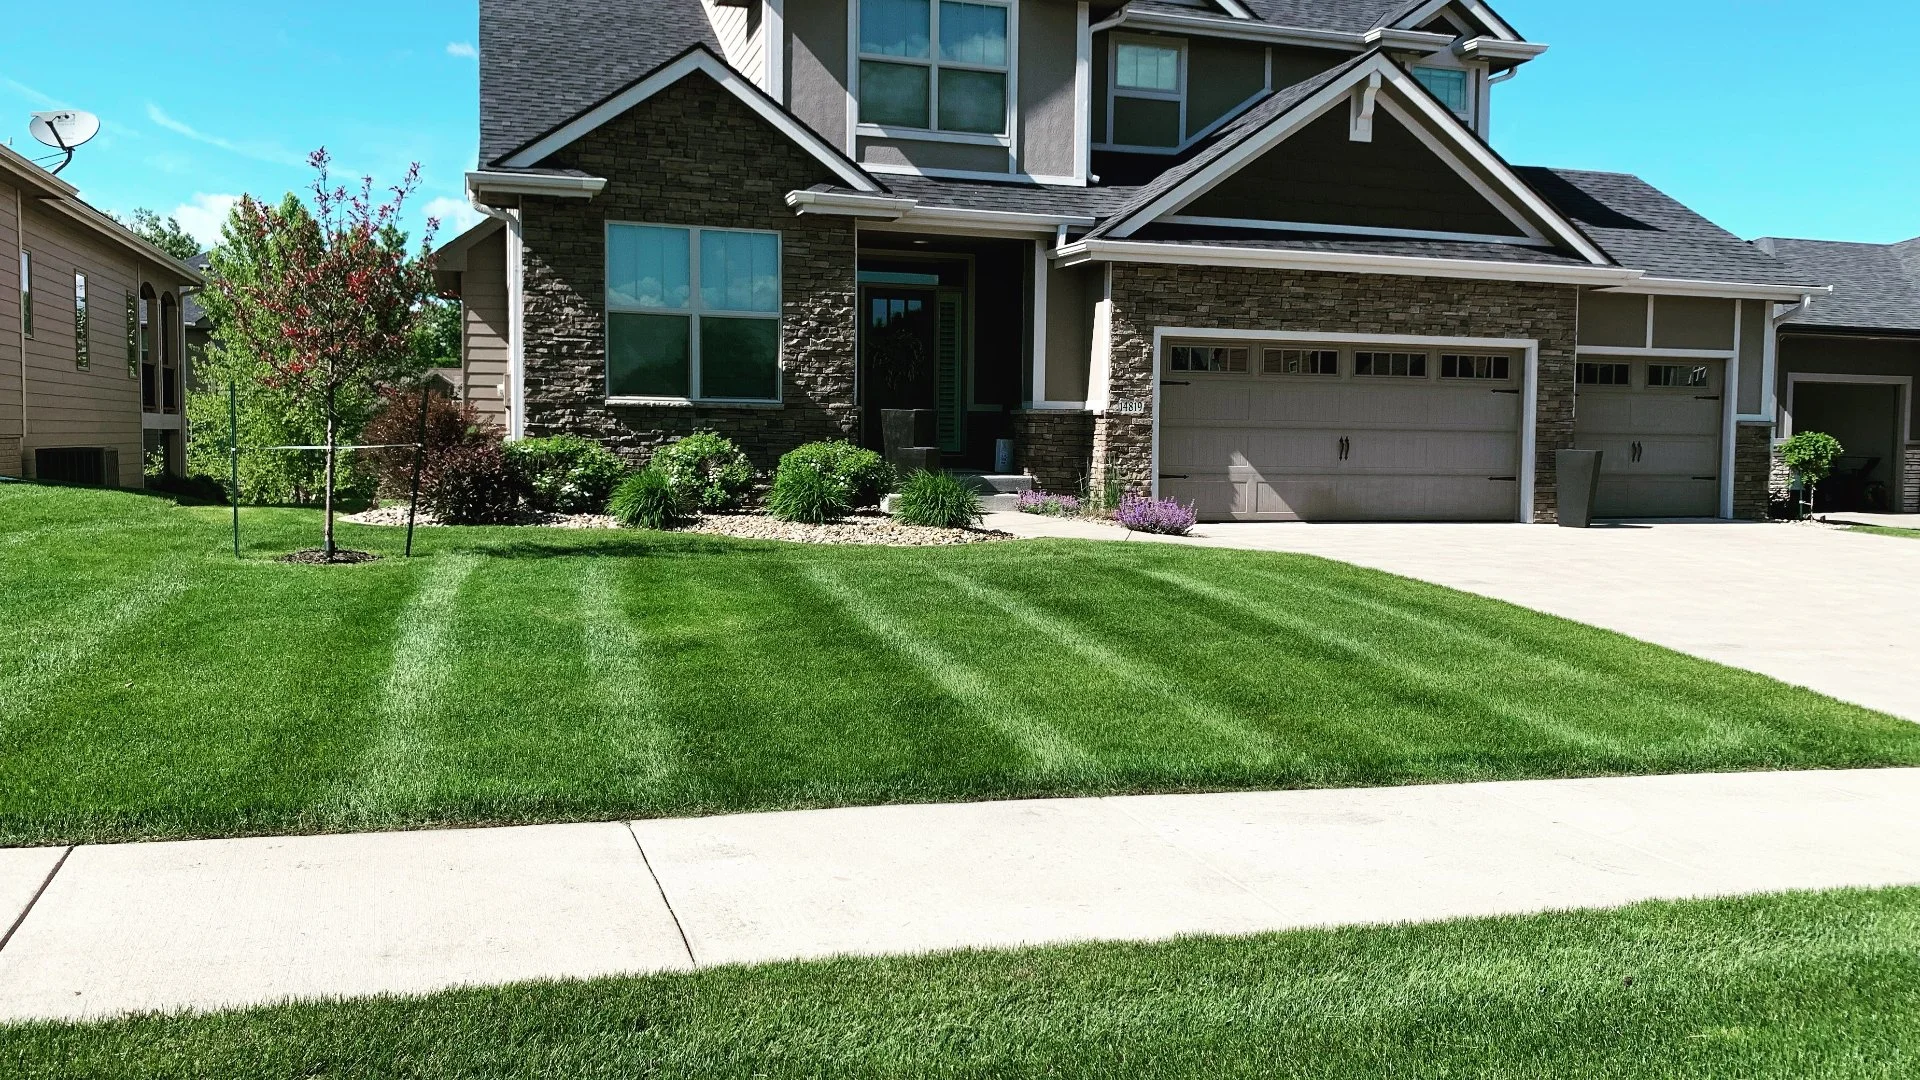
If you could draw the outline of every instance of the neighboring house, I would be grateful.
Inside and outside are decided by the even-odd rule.
[[[1779,320],[1780,338],[1777,394],[1781,403],[1779,437],[1786,438],[1798,431],[1821,431],[1838,437],[1845,451],[1834,480],[1823,486],[1822,505],[1837,510],[1872,510],[1920,513],[1920,413],[1913,388],[1920,373],[1920,238],[1891,246],[1767,238],[1756,243],[1795,269],[1795,275],[1834,283],[1834,293],[1787,310]]]
[[[200,276],[80,199],[75,189],[9,148],[0,145],[0,475],[128,487],[144,485],[143,457],[150,447],[158,449],[175,474],[184,462],[182,396],[185,351],[181,317],[182,295],[202,282]]]
[[[1774,304],[1797,303],[1826,284],[1766,255],[1631,175],[1514,167],[1489,148],[1494,88],[1542,53],[1479,0],[655,0],[642,10],[604,2],[481,0],[481,157],[468,191],[490,220],[447,246],[444,281],[465,300],[467,396],[515,436],[574,432],[635,456],[698,428],[733,436],[763,468],[796,444],[831,436],[877,443],[882,409],[931,409],[949,467],[988,469],[998,439],[1014,440],[1019,464],[1054,490],[1115,482],[1193,502],[1207,520],[1553,520],[1557,449],[1605,448],[1604,516],[1764,517],[1775,406]]]

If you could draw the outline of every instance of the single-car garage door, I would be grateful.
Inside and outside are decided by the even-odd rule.
[[[1174,339],[1161,356],[1160,488],[1163,495],[1194,505],[1203,521],[1515,521],[1519,515],[1523,358],[1515,353],[1376,347],[1181,342]]]
[[[1703,518],[1719,516],[1724,408],[1723,361],[1612,360],[1601,358],[1579,362],[1575,446],[1604,452],[1600,490],[1593,512],[1604,518]]]

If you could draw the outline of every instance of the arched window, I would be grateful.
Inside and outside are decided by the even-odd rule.
[[[139,295],[137,317],[137,341],[138,361],[142,386],[142,406],[144,412],[155,413],[160,411],[159,373],[153,350],[154,322],[157,316],[157,300],[152,286],[143,284]]]
[[[162,410],[166,413],[177,413],[180,408],[180,371],[178,350],[179,324],[179,313],[178,304],[173,294],[168,293],[163,296],[161,304],[160,338]]]

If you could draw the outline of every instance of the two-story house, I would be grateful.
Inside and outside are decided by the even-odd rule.
[[[490,221],[447,246],[441,269],[466,303],[468,397],[516,435],[583,433],[632,454],[703,427],[740,440],[763,468],[791,446],[829,436],[876,442],[881,409],[932,409],[949,466],[988,468],[998,439],[1013,440],[1019,465],[1056,490],[1110,478],[1197,504],[1204,519],[1547,521],[1555,515],[1555,450],[1607,449],[1601,514],[1658,517],[1763,517],[1778,380],[1772,311],[1825,288],[1632,176],[1512,165],[1488,144],[1500,86],[1542,53],[1480,0],[657,0],[642,5],[481,0],[481,164],[467,182]]]

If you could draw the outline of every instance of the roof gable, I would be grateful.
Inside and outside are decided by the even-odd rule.
[[[842,181],[859,192],[879,192],[885,189],[846,155],[785,110],[766,93],[740,75],[703,44],[698,46],[507,153],[499,163],[506,168],[534,168],[566,147],[683,79],[698,74],[706,75],[834,173]]]
[[[1416,171],[1433,177],[1436,162],[1450,173],[1448,205],[1390,205],[1421,202],[1416,194],[1371,191],[1371,206],[1327,204],[1317,210],[1319,231],[1348,231],[1356,235],[1380,235],[1383,212],[1400,221],[1472,220],[1487,226],[1489,208],[1512,228],[1487,233],[1474,229],[1416,229],[1412,225],[1388,227],[1390,234],[1453,234],[1486,240],[1489,236],[1563,247],[1595,265],[1609,265],[1608,255],[1521,180],[1513,170],[1397,64],[1378,50],[1275,94],[1223,130],[1194,157],[1143,188],[1128,207],[1093,233],[1125,239],[1157,221],[1198,214],[1216,191],[1240,196],[1239,205],[1251,206],[1251,183],[1235,183],[1232,178],[1260,162],[1253,176],[1285,166],[1292,141],[1306,133],[1304,146],[1329,153],[1323,139],[1329,117],[1353,142],[1368,143],[1381,131],[1387,138],[1375,151],[1348,151],[1348,157],[1370,157],[1377,166],[1418,143]],[[1292,222],[1292,217],[1280,211],[1252,215],[1259,221]],[[1296,195],[1311,184],[1305,178],[1292,186]],[[1285,207],[1286,193],[1277,191],[1274,206]]]

